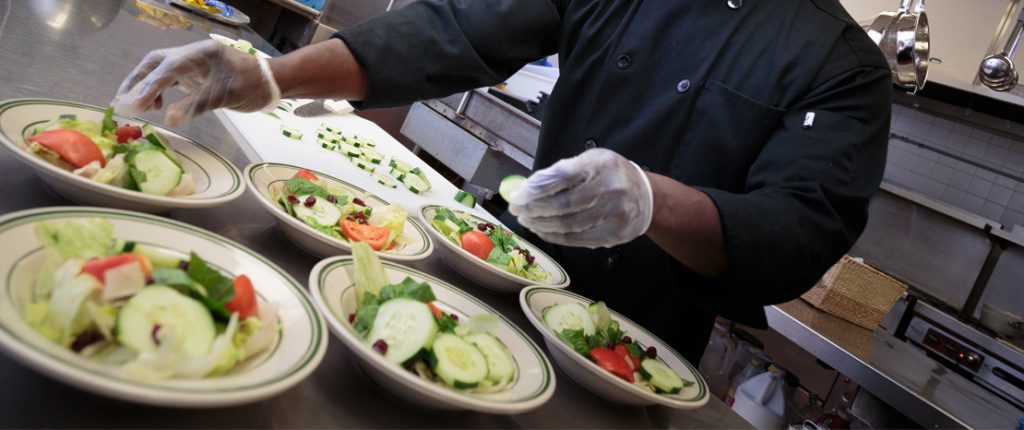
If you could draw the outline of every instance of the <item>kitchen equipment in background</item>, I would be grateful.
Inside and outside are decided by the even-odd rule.
[[[867,29],[868,35],[879,47],[885,56],[890,67],[893,83],[914,93],[923,88],[926,82],[930,57],[930,47],[929,26],[926,12],[926,0],[900,0],[898,8],[895,12],[881,12]]]
[[[982,326],[991,330],[1000,338],[1019,348],[1024,349],[1024,318],[994,306],[986,303],[982,306],[980,322]]]
[[[170,4],[183,8],[201,16],[232,26],[240,26],[249,24],[251,20],[248,15],[234,7],[220,1],[206,3],[209,10],[203,8],[196,5],[194,1],[180,0],[168,0]],[[211,10],[217,10],[215,13]]]
[[[784,426],[785,408],[785,397],[783,383],[785,372],[771,364],[766,372],[761,373],[745,381],[738,387],[732,407],[735,411],[758,429],[779,429]]]
[[[1013,62],[1024,30],[1024,10],[1023,8],[1011,33],[1001,53],[989,56],[982,60],[979,71],[979,80],[986,86],[995,91],[1004,92],[1011,90],[1017,85],[1019,78],[1018,73]]]
[[[715,320],[714,328],[707,347],[699,365],[699,369],[703,375],[713,396],[721,399],[726,393],[730,384],[729,375],[733,365],[736,346],[730,332],[728,322],[719,318]]]
[[[738,374],[733,378],[730,386],[723,399],[725,403],[731,406],[735,403],[735,397],[737,396],[738,388],[745,382],[753,377],[765,372],[765,361],[758,357],[754,357],[750,361],[739,374]]]
[[[857,259],[844,255],[822,278],[814,287],[801,296],[805,300],[819,309],[847,320],[870,330],[875,328],[907,289],[906,285]]]

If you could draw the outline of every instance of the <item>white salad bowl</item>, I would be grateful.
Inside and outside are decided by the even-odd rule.
[[[295,175],[302,168],[295,166],[276,163],[254,163],[245,168],[243,174],[249,190],[256,198],[276,219],[282,231],[288,239],[300,248],[321,258],[351,253],[351,246],[348,241],[331,237],[317,230],[289,214],[273,200],[274,189]],[[411,213],[405,224],[403,233],[408,241],[400,249],[376,252],[381,258],[393,261],[412,262],[423,260],[430,256],[433,250],[433,244],[425,229],[417,224]],[[388,202],[352,184],[317,171],[309,170],[321,180],[332,187],[349,190],[374,209],[389,206]]]
[[[558,304],[579,303],[588,307],[593,301],[569,291],[540,286],[531,286],[520,291],[520,304],[528,319],[543,336],[548,350],[554,358],[556,363],[576,382],[588,390],[612,402],[628,405],[661,405],[678,409],[694,409],[702,406],[709,401],[709,392],[706,384],[695,367],[674,350],[651,333],[622,315],[610,310],[612,319],[619,322],[621,330],[645,347],[654,346],[657,351],[657,357],[684,379],[695,383],[676,394],[657,394],[647,389],[630,383],[610,373],[577,352],[558,337],[543,321],[543,312],[547,307]]]
[[[515,238],[522,248],[527,249],[537,262],[549,275],[548,279],[543,281],[531,280],[511,273],[484,260],[479,258],[451,242],[436,229],[431,221],[435,216],[438,210],[445,206],[429,204],[419,207],[418,214],[435,242],[442,244],[437,247],[443,250],[441,254],[445,262],[454,270],[475,283],[498,292],[516,292],[529,285],[542,285],[554,288],[566,288],[570,283],[568,273],[552,258],[516,234]],[[471,224],[486,223],[491,222],[469,214]],[[457,214],[463,215],[468,213],[452,209]]]
[[[364,341],[349,321],[349,315],[356,311],[355,290],[353,280],[354,262],[352,257],[336,257],[321,261],[312,270],[309,282],[310,290],[314,301],[324,315],[332,332],[357,356],[362,367],[375,382],[388,391],[405,400],[430,409],[469,410],[497,414],[519,414],[541,407],[552,395],[555,387],[555,378],[550,362],[535,343],[521,330],[498,312],[481,301],[437,278],[390,262],[381,262],[390,282],[397,283],[410,276],[414,281],[428,283],[436,296],[435,305],[444,311],[458,315],[462,320],[478,314],[494,314],[500,321],[495,336],[507,347],[518,367],[518,377],[510,386],[500,391],[486,394],[456,389],[422,379],[408,370],[387,361]]]
[[[7,244],[0,256],[0,273],[5,281],[0,297],[0,350],[29,367],[57,380],[90,392],[131,402],[172,407],[202,408],[219,407],[253,402],[273,396],[299,383],[317,367],[324,355],[328,340],[324,322],[302,285],[265,258],[233,241],[190,225],[156,216],[110,209],[81,207],[53,207],[10,213],[0,218],[0,242]],[[43,263],[44,253],[35,228],[37,222],[81,219],[102,218],[113,224],[115,238],[186,253],[193,251],[223,273],[249,275],[262,302],[277,307],[280,329],[276,345],[244,361],[223,375],[198,379],[171,379],[159,381],[142,381],[125,377],[119,367],[89,360],[39,334],[25,321],[25,305],[31,301],[37,271]]]
[[[155,125],[154,129],[163,137],[178,154],[183,169],[192,175],[196,186],[196,193],[188,196],[177,197],[157,196],[97,182],[77,175],[49,163],[28,151],[26,138],[36,126],[55,119],[64,114],[73,114],[80,118],[100,122],[104,114],[104,108],[74,102],[48,99],[12,99],[0,103],[0,142],[12,155],[36,171],[40,178],[58,193],[72,201],[82,204],[158,213],[179,209],[212,207],[222,205],[240,196],[244,191],[244,183],[238,170],[231,162],[213,151],[186,137]],[[130,123],[141,124],[146,121],[131,118]],[[125,123],[125,119],[117,117],[118,123]]]

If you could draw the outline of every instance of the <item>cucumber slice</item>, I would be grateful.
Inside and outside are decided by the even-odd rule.
[[[205,355],[210,349],[216,335],[216,331],[213,319],[210,313],[200,302],[188,297],[169,287],[163,286],[151,286],[145,288],[127,301],[118,314],[116,326],[116,336],[119,343],[137,352],[155,351],[158,346],[154,338],[159,338],[159,331],[173,329],[185,353],[193,357]]]
[[[613,321],[611,317],[610,312],[606,304],[602,300],[589,305],[588,310],[592,319],[595,323],[595,328],[601,330],[607,329]]]
[[[339,144],[339,151],[345,155],[349,157],[358,157],[362,154],[361,150],[347,143],[343,142]]]
[[[431,348],[438,331],[436,321],[430,309],[425,303],[410,299],[402,298],[394,298],[381,305],[374,320],[370,331],[366,339],[368,346],[379,340],[383,340],[387,345],[387,351],[384,356],[387,361],[400,365],[416,355],[422,350]]]
[[[550,306],[543,311],[543,317],[545,324],[556,333],[560,333],[565,330],[577,330],[582,329],[585,335],[590,336],[595,334],[595,325],[586,307],[578,303],[569,303],[567,304],[559,304]]]
[[[498,383],[512,380],[516,376],[517,368],[514,359],[508,349],[502,342],[492,335],[484,333],[479,333],[466,336],[463,339],[477,347],[484,356],[486,360],[488,370],[487,379],[493,382]]]
[[[301,203],[293,206],[295,213],[295,217],[305,222],[311,217],[315,222],[322,226],[336,226],[342,215],[337,206],[323,199],[313,196],[317,201],[311,207],[307,207],[304,203],[311,195],[302,195],[296,196]]]
[[[476,196],[470,193],[460,190],[455,194],[455,200],[464,205],[471,208],[474,208],[476,203]]]
[[[376,169],[377,165],[369,162],[360,158],[353,157],[349,159],[358,167],[363,170],[372,173]]]
[[[341,133],[342,133],[341,130],[336,128],[332,127],[325,123],[320,124],[320,129],[329,133],[336,135],[340,137]]]
[[[526,179],[523,175],[511,175],[503,178],[499,185],[499,193],[504,200],[509,201],[512,193],[522,186]]]
[[[333,151],[337,149],[337,145],[336,144],[324,141],[320,142],[322,148],[325,149]]]
[[[146,258],[154,268],[178,268],[182,260],[180,256],[172,254],[170,251],[166,251],[149,245],[140,244],[136,243],[131,252]]]
[[[282,134],[286,137],[297,140],[301,140],[303,136],[302,132],[296,128],[286,126],[282,126],[280,130]]]
[[[379,173],[375,173],[370,175],[380,184],[386,187],[391,188],[397,188],[397,182],[393,179],[385,175]]]
[[[374,164],[380,164],[383,160],[383,156],[378,152],[374,150],[366,148],[361,149],[362,153],[362,158]]]
[[[171,159],[166,152],[150,147],[151,149],[141,151],[134,155],[129,162],[129,172],[141,192],[153,195],[164,196],[177,187],[180,182],[183,172],[180,166]]]
[[[144,139],[165,152],[169,158],[177,164],[181,164],[177,154],[166,140],[165,140],[159,135],[151,124],[144,124],[141,128],[143,135],[143,139]]]
[[[418,176],[407,174],[402,181],[408,188],[412,192],[416,194],[422,194],[430,189],[430,185],[424,181]]]
[[[639,370],[641,374],[655,389],[659,393],[675,394],[681,391],[685,384],[683,380],[676,372],[660,361],[656,359],[644,358],[641,362]]]
[[[392,159],[389,163],[389,167],[396,169],[404,173],[410,172],[414,168],[410,165],[400,160]]]
[[[391,168],[389,171],[389,175],[398,180],[398,181],[402,181],[405,177],[406,173],[399,170],[395,168]]]
[[[475,387],[488,376],[488,363],[483,353],[477,347],[453,334],[442,333],[434,342],[430,358],[432,370],[448,385],[457,388],[471,388]]]
[[[321,131],[317,133],[317,141],[321,143],[326,143],[337,144],[341,143],[341,139],[333,134],[325,133]]]

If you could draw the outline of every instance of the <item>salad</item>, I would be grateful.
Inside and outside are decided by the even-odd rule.
[[[543,311],[544,324],[557,334],[559,338],[580,354],[586,357],[611,374],[639,387],[661,394],[677,394],[685,387],[693,385],[693,381],[685,380],[657,357],[657,351],[654,346],[644,347],[621,330],[617,321],[613,320],[605,303],[598,301],[587,307],[579,303],[558,304],[547,307]]]
[[[176,153],[164,139],[148,123],[141,126],[127,124],[119,125],[113,120],[113,108],[108,108],[100,123],[78,118],[74,115],[65,115],[36,127],[26,139],[29,152],[58,167],[97,182],[138,191],[151,195],[179,197],[196,193],[196,186],[192,176],[183,169]]]
[[[497,392],[510,386],[518,377],[518,367],[508,348],[494,334],[498,326],[498,317],[491,314],[473,316],[463,323],[456,314],[445,313],[436,305],[434,293],[427,283],[415,281],[407,277],[399,284],[389,284],[383,267],[377,257],[365,244],[357,243],[352,246],[355,265],[354,277],[357,305],[356,312],[349,316],[349,322],[369,346],[387,361],[400,366],[426,380],[453,388],[482,393]]]
[[[286,181],[274,191],[273,200],[290,215],[322,233],[336,239],[365,243],[377,251],[391,251],[400,249],[408,242],[403,232],[408,215],[398,203],[374,210],[353,192],[345,189],[334,188],[324,183],[314,173],[301,168],[294,176]]]
[[[518,276],[535,281],[543,281],[550,275],[537,263],[535,257],[526,249],[521,247],[513,234],[509,231],[482,220],[475,220],[466,214],[442,207],[437,210],[431,225],[449,241],[477,257]]]
[[[113,224],[101,218],[76,221],[49,221],[36,223],[36,232],[44,247],[45,258],[24,313],[27,323],[36,331],[51,341],[95,362],[115,366],[129,379],[151,381],[172,378],[202,378],[226,373],[247,359],[267,349],[276,342],[280,331],[275,306],[260,301],[247,275],[226,276],[193,252],[187,256],[148,245],[113,239]]]

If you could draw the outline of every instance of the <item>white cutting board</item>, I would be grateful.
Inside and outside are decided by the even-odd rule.
[[[456,187],[376,124],[352,113],[342,114],[328,114],[311,118],[299,117],[278,109],[274,112],[281,120],[264,113],[244,113],[228,110],[217,111],[228,129],[242,145],[248,145],[259,161],[284,163],[319,171],[351,183],[379,196],[390,203],[400,203],[412,217],[418,217],[417,210],[423,204],[438,204],[468,211],[496,223],[496,218],[478,206],[473,211],[455,201]],[[340,153],[324,149],[316,141],[316,133],[320,126],[325,123],[334,128],[342,130],[346,135],[359,134],[372,140],[377,145],[374,149],[386,157],[378,169],[387,176],[387,162],[393,157],[422,169],[431,185],[431,189],[420,195],[412,193],[401,184],[396,188],[385,187],[372,178],[368,172],[361,170]],[[297,140],[285,137],[281,132],[282,125],[301,130],[304,138]],[[296,108],[309,100],[301,100],[294,103]]]

